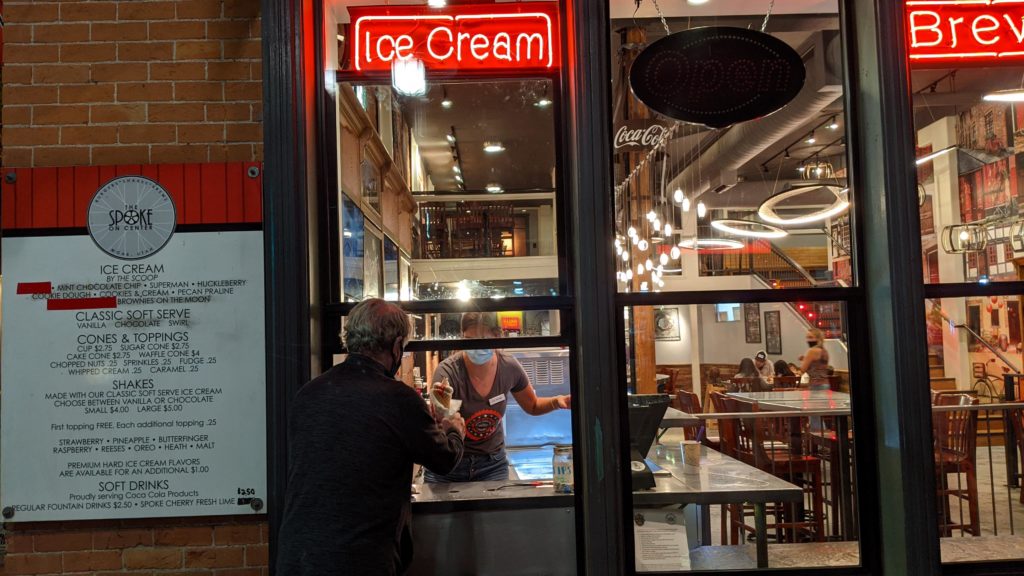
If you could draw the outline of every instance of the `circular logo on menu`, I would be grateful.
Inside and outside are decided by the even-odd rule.
[[[164,247],[174,233],[176,222],[176,211],[174,203],[167,191],[156,182],[142,176],[126,176],[113,179],[98,190],[91,200],[88,212],[88,228],[90,236],[99,248],[113,257],[126,260],[137,260],[153,255]]]

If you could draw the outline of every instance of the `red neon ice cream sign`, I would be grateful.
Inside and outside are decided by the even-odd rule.
[[[421,60],[427,71],[544,71],[557,69],[559,62],[559,31],[557,3],[552,2],[478,5],[453,5],[439,10],[422,6],[392,6],[350,7],[350,70],[360,73],[389,72],[396,60]]]
[[[981,64],[1015,63],[1024,62],[1024,0],[909,0],[905,2],[907,35],[910,62],[923,67],[959,66],[966,63]]]

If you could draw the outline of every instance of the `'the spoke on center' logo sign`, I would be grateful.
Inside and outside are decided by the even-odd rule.
[[[116,177],[97,191],[90,204],[88,214],[88,227],[90,236],[99,248],[111,256],[126,260],[137,260],[153,255],[164,247],[174,233],[176,222],[176,209],[172,199],[165,189],[150,179],[138,176]]]

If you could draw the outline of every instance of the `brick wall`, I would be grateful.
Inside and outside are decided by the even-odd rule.
[[[84,574],[107,575],[119,574],[181,576],[201,575],[214,576],[262,576],[267,574],[268,541],[266,525],[249,519],[234,517],[213,517],[205,519],[177,519],[160,522],[141,520],[65,523],[56,527],[51,524],[22,524],[8,534],[8,553],[0,574]]]
[[[262,161],[261,58],[259,0],[103,1],[6,0],[4,4],[3,135],[3,166],[15,167],[245,161]]]
[[[2,98],[3,166],[26,167],[262,161],[262,102],[259,0],[104,1],[100,0],[4,0],[4,54]],[[267,527],[260,517],[218,517],[204,518],[5,524],[8,542],[7,555],[0,574],[93,574],[255,576],[267,574]]]

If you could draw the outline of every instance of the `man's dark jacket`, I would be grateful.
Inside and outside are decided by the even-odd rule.
[[[364,356],[350,355],[346,361],[305,385],[294,399],[288,423],[289,466],[288,483],[283,521],[278,538],[277,574],[281,576],[378,575],[403,574],[411,559],[410,508],[413,462],[443,473],[451,470],[461,459],[464,443],[456,431],[443,432],[435,423],[421,397],[413,389],[393,379],[379,363]]]

